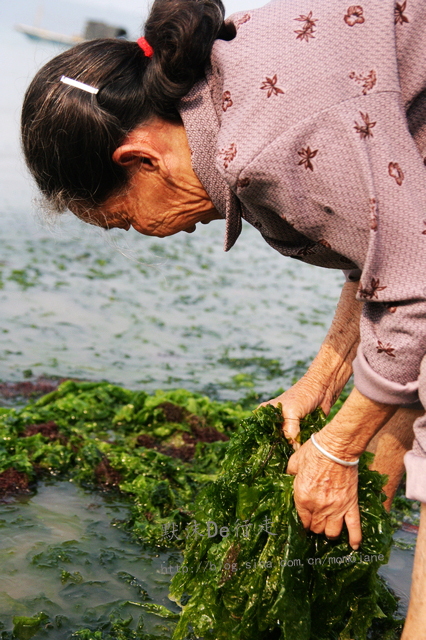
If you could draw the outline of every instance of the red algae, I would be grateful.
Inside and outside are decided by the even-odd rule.
[[[0,473],[0,498],[21,493],[29,493],[29,486],[28,478],[25,472],[19,472],[11,467]]]

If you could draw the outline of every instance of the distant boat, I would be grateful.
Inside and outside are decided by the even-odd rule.
[[[66,46],[73,46],[82,42],[99,38],[126,38],[127,32],[124,28],[118,27],[95,21],[87,21],[85,25],[84,35],[67,35],[50,31],[39,27],[19,24],[15,26],[16,30],[24,34],[32,40],[43,41]]]

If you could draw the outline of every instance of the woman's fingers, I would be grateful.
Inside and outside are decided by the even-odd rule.
[[[298,454],[296,451],[290,458],[287,466],[286,473],[292,475],[296,475],[298,472]]]
[[[336,518],[332,518],[328,517],[325,525],[324,532],[327,538],[332,540],[338,538],[342,530],[343,524],[343,517]]]
[[[297,441],[297,437],[300,431],[300,421],[298,417],[290,416],[286,416],[284,413],[284,420],[283,429],[284,435],[287,439],[293,446],[295,450],[299,449],[300,445]]]
[[[304,527],[317,534],[324,534],[330,539],[337,539],[340,535],[345,521],[349,532],[349,541],[352,548],[356,550],[362,541],[359,510],[357,502],[357,492],[358,476],[357,469],[343,466],[328,460],[308,441],[295,453],[290,457],[286,472],[296,476],[294,482],[294,495],[295,505]]]
[[[349,544],[354,550],[358,549],[361,543],[362,539],[361,524],[358,504],[357,504],[349,510],[345,515],[345,520],[347,527],[349,535]]]
[[[281,402],[284,421],[283,424],[283,432],[285,437],[293,447],[296,452],[300,448],[300,444],[297,441],[297,437],[300,431],[300,419],[297,414],[295,415],[293,410],[289,416],[288,414],[288,410],[283,406],[282,402],[282,398],[281,396],[267,402],[261,403],[257,408],[270,405],[277,407]]]
[[[297,509],[300,518],[302,522],[303,526],[307,532],[310,528],[312,531],[312,513],[307,509],[299,506]]]
[[[324,533],[324,531],[326,523],[326,519],[323,517],[311,517],[311,519],[310,530],[314,533],[319,534]]]

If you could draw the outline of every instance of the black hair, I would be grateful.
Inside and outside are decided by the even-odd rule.
[[[37,74],[27,90],[22,108],[21,127],[22,143],[26,162],[41,191],[54,210],[63,211],[73,203],[95,208],[126,187],[129,177],[127,171],[112,160],[112,155],[132,130],[156,116],[172,121],[180,121],[177,105],[203,75],[215,38],[230,40],[235,34],[234,26],[224,24],[224,7],[221,0],[155,0],[145,26],[145,38],[153,49],[153,58],[148,58],[137,43],[118,39],[100,39],[84,42],[60,54],[44,66]],[[65,84],[59,80],[63,75],[99,89],[96,95]]]

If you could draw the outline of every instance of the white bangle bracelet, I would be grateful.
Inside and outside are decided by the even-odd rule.
[[[322,446],[318,444],[314,437],[314,435],[312,432],[311,437],[312,442],[316,448],[328,458],[331,460],[344,466],[355,466],[359,463],[359,459],[358,459],[354,461],[345,461],[338,458],[326,451]]]

